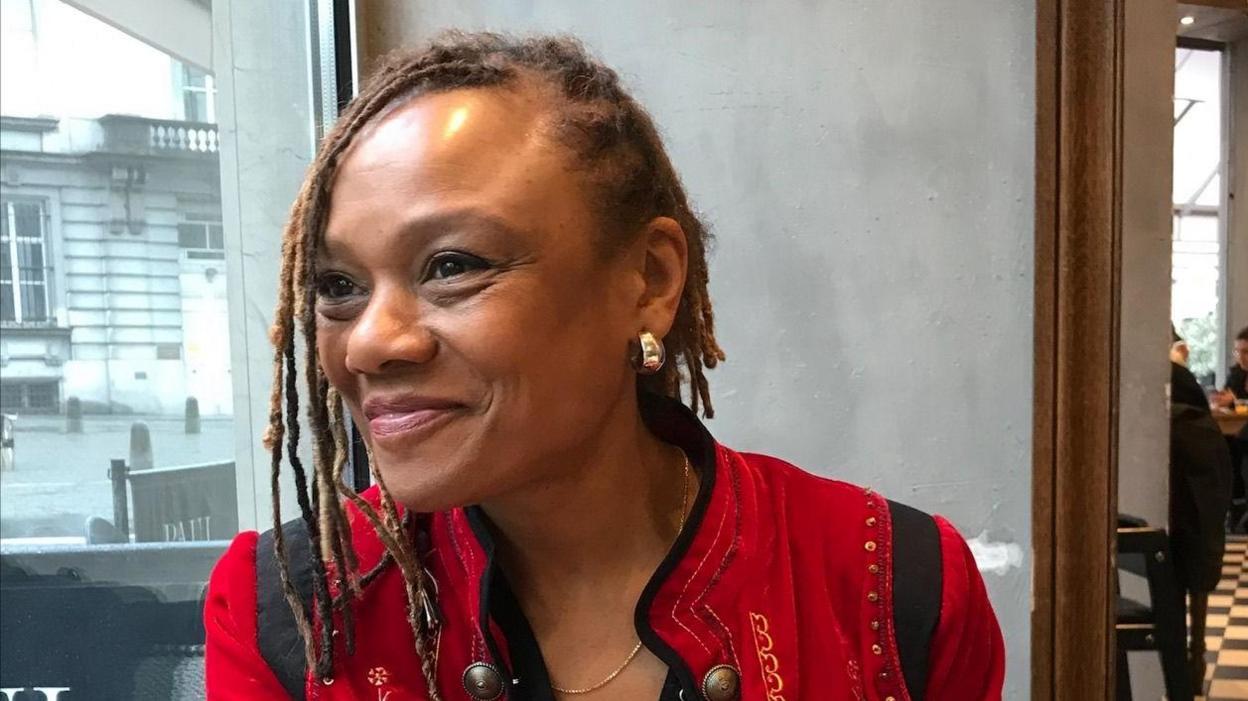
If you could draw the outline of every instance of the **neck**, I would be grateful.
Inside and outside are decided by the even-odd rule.
[[[617,592],[633,601],[671,546],[683,520],[682,506],[691,503],[697,487],[697,477],[691,469],[686,473],[682,451],[656,438],[642,423],[634,394],[629,393],[630,401],[622,402],[593,441],[570,450],[558,459],[560,469],[550,471],[558,476],[483,506],[493,526],[501,563],[522,602],[539,607],[559,605],[588,594],[600,598],[607,592]]]

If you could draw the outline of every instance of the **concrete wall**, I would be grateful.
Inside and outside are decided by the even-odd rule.
[[[1236,333],[1248,324],[1248,187],[1244,187],[1248,180],[1248,38],[1232,45],[1229,55],[1230,66],[1229,125],[1230,143],[1228,189],[1228,213],[1224,281],[1226,354],[1220,360],[1219,367],[1233,362],[1229,355]],[[1226,377],[1224,372],[1218,379],[1224,383]]]
[[[662,127],[676,165],[719,237],[710,280],[728,364],[711,375],[718,412],[711,429],[730,446],[780,455],[819,473],[877,487],[891,496],[949,516],[978,547],[1009,648],[1008,698],[1024,698],[1028,689],[1031,399],[1033,262],[1034,7],[1031,2],[751,2],[679,3],[642,0],[590,3],[573,0],[432,0],[418,3],[372,0],[360,3],[364,59],[448,27],[571,32],[583,38],[622,74]]]
[[[307,63],[307,3],[258,3],[251,0],[219,0],[213,4],[214,63],[219,94],[219,126],[221,137],[221,208],[225,231],[226,267],[229,280],[228,293],[235,438],[236,479],[241,530],[271,527],[269,458],[261,442],[267,419],[273,357],[268,332],[276,302],[282,230],[313,152],[313,123]],[[298,512],[288,468],[281,507],[288,519]],[[310,455],[306,439],[303,455]]]
[[[1118,430],[1119,511],[1139,516],[1162,527],[1168,523],[1169,414],[1168,409],[1171,280],[1174,69],[1175,53],[1174,0],[1133,0],[1125,5],[1125,39],[1123,117],[1119,423]],[[1161,699],[1165,690],[1156,654],[1130,654],[1132,688],[1136,699]],[[1149,600],[1144,580],[1125,575],[1121,582],[1124,594],[1142,601]]]
[[[1174,7],[1174,0],[1141,0],[1126,5],[1126,54],[1124,65],[1121,302],[1120,317],[1119,510],[1162,525],[1167,523],[1169,426],[1166,387],[1169,381],[1170,309],[1170,274],[1172,229],[1171,198],[1173,165]]]

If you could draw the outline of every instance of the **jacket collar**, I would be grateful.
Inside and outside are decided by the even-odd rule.
[[[739,665],[730,630],[720,612],[729,610],[743,581],[741,562],[760,548],[758,538],[745,541],[746,523],[757,523],[754,504],[742,500],[742,462],[737,455],[718,445],[692,411],[674,399],[640,394],[641,410],[648,427],[660,438],[685,450],[700,479],[699,490],[684,528],[642,592],[634,615],[637,634],[646,647],[677,673],[683,687],[694,691],[707,671],[719,664]],[[489,616],[490,594],[500,575],[494,543],[480,508],[473,506],[439,514],[434,543],[444,565],[443,574],[477,584],[473,586],[443,586],[442,608],[454,615],[464,615],[472,621],[472,659],[491,659],[510,678],[510,657],[499,627]]]

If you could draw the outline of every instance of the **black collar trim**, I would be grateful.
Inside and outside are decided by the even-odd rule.
[[[691,545],[701,528],[715,487],[717,468],[716,442],[694,412],[676,400],[660,396],[639,393],[643,416],[648,426],[658,437],[685,450],[691,464],[699,476],[699,490],[684,528],[644,589],[635,610],[634,619],[635,628],[642,643],[675,673],[682,689],[693,698],[698,698],[698,686],[692,672],[679,653],[658,635],[651,625],[650,611],[660,590],[679,564],[684,560]]]
[[[699,478],[700,486],[684,528],[644,588],[634,613],[634,623],[640,641],[675,673],[687,694],[696,694],[698,686],[691,671],[679,654],[656,633],[650,623],[649,612],[659,591],[685,557],[702,524],[714,490],[717,470],[717,443],[691,409],[674,399],[639,391],[638,397],[641,414],[648,428],[659,438],[684,450]],[[473,533],[485,553],[486,563],[480,583],[478,615],[482,634],[494,660],[507,680],[514,678],[491,630],[490,605],[498,578],[503,576],[497,565],[495,544],[483,508],[474,505],[463,509]]]

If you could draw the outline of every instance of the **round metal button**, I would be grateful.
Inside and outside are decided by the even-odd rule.
[[[708,671],[703,682],[703,693],[707,701],[735,701],[739,696],[739,672],[730,665],[719,665]]]
[[[463,675],[463,684],[465,689],[470,697],[479,701],[494,701],[502,697],[504,689],[502,676],[496,667],[484,662],[475,662],[467,667]]]

